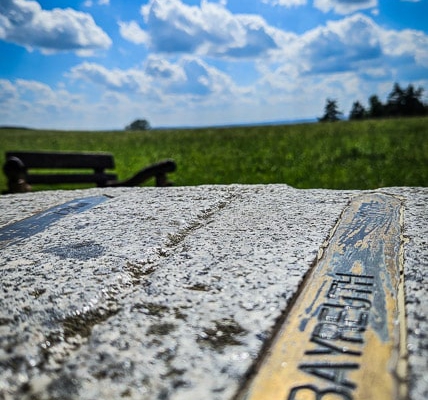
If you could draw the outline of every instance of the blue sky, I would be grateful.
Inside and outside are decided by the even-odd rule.
[[[136,118],[145,118],[154,126],[202,126],[316,118],[321,115],[327,97],[337,99],[340,108],[347,116],[353,101],[358,100],[365,104],[370,95],[377,94],[384,101],[394,82],[428,88],[428,0],[112,0],[0,0],[0,125],[15,125],[42,128],[69,129],[121,129]]]

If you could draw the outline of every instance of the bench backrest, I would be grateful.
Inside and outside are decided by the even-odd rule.
[[[64,168],[87,169],[91,169],[103,171],[105,169],[113,169],[115,166],[113,156],[107,153],[102,154],[96,153],[82,153],[60,152],[38,152],[10,151],[6,153],[6,159],[13,157],[17,157],[23,162],[27,169],[34,168],[42,168],[59,169]]]
[[[25,179],[28,184],[36,184],[43,183],[47,184],[60,183],[95,183],[100,186],[104,185],[109,181],[118,179],[116,175],[105,173],[104,170],[114,168],[114,160],[112,155],[107,153],[85,153],[53,152],[10,151],[6,153],[6,166],[9,163],[11,171],[10,175],[18,171],[13,171],[21,165],[21,172],[25,174]],[[81,172],[71,173],[41,172],[40,171],[30,172],[31,169],[91,169],[94,173],[85,173]],[[7,175],[9,173],[5,170]]]

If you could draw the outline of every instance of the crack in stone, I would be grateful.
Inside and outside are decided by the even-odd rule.
[[[196,216],[195,220],[191,222],[183,228],[179,229],[176,233],[172,233],[168,234],[168,241],[165,246],[169,248],[175,247],[179,244],[185,240],[185,238],[198,229],[206,225],[210,222],[209,219],[226,207],[231,204],[233,200],[237,199],[237,194],[231,193],[224,199],[203,210]]]

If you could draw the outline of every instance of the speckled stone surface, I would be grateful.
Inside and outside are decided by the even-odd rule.
[[[0,243],[0,399],[232,399],[270,338],[276,322],[298,291],[300,283],[315,261],[318,253],[351,198],[362,193],[357,191],[297,190],[284,185],[175,187],[171,188],[97,189],[69,191],[54,191],[0,196],[0,228],[44,212],[50,208],[72,200],[100,196],[106,200],[79,213],[66,213],[31,236]],[[378,191],[400,197],[404,203],[405,280],[408,333],[410,399],[417,400],[428,397],[427,280],[427,212],[428,190],[424,188],[387,188]]]

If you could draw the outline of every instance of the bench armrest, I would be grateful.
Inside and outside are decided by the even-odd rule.
[[[172,172],[176,171],[176,163],[172,160],[165,160],[160,162],[159,162],[142,169],[130,178],[122,181],[114,181],[108,182],[106,186],[112,187],[125,186],[137,186],[143,183],[147,180],[153,177],[156,179],[156,186],[163,187],[172,185],[172,183],[168,181],[166,174]]]
[[[3,167],[4,174],[5,174],[8,180],[8,191],[3,193],[22,193],[31,191],[31,187],[27,181],[27,170],[23,162],[17,157],[11,156],[13,157],[8,157]]]

